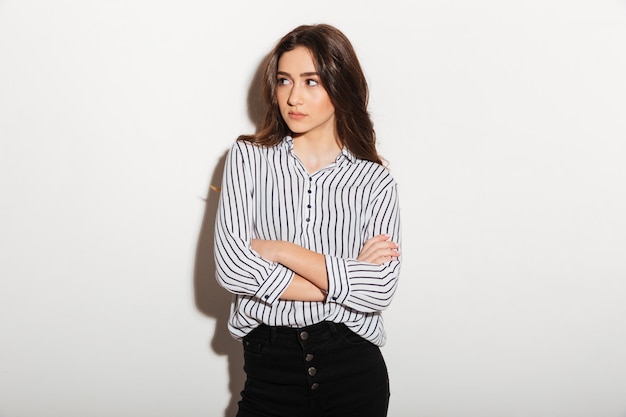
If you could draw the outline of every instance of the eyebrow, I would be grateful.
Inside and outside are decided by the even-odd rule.
[[[317,76],[319,76],[319,73],[317,72],[305,72],[300,74],[300,77]],[[290,77],[291,77],[291,74],[288,73],[283,71],[277,71],[277,75],[284,75]]]

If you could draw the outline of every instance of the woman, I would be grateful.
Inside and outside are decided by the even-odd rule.
[[[246,379],[237,417],[282,416],[288,417],[321,416],[386,416],[389,398],[389,382],[386,366],[379,348],[386,340],[381,313],[392,300],[400,269],[399,252],[400,230],[397,185],[377,154],[373,125],[367,110],[368,86],[352,45],[342,32],[328,24],[298,26],[280,40],[266,61],[262,91],[267,113],[258,134],[240,136],[228,153],[216,222],[215,249],[218,282],[234,295],[229,325],[233,337],[243,340]]]

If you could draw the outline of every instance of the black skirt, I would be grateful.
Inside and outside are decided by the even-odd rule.
[[[246,379],[237,417],[386,417],[390,394],[387,368],[379,347],[357,335],[344,325],[330,322],[323,322],[315,325],[299,329],[261,325],[243,339]]]

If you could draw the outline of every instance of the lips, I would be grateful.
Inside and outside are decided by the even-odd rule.
[[[306,116],[305,114],[297,112],[289,112],[288,114],[290,119],[297,120],[299,120],[305,118]]]

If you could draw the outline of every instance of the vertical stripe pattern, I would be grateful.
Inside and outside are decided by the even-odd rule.
[[[400,243],[400,220],[397,185],[388,170],[376,163],[355,158],[349,151],[344,150],[333,164],[312,174],[308,173],[293,152],[293,139],[288,137],[275,147],[263,147],[240,141],[234,143],[227,156],[216,222],[215,237],[216,276],[219,283],[233,294],[229,329],[235,338],[241,338],[262,323],[274,326],[304,327],[325,320],[344,323],[354,332],[382,347],[386,340],[381,313],[390,303],[396,288],[400,270],[400,259],[380,265],[363,262],[356,259],[364,243],[371,237],[385,233],[395,242]],[[251,239],[286,240],[324,255],[329,279],[328,302],[285,301],[278,299],[293,277],[293,272],[284,266],[261,258],[250,246]]]

